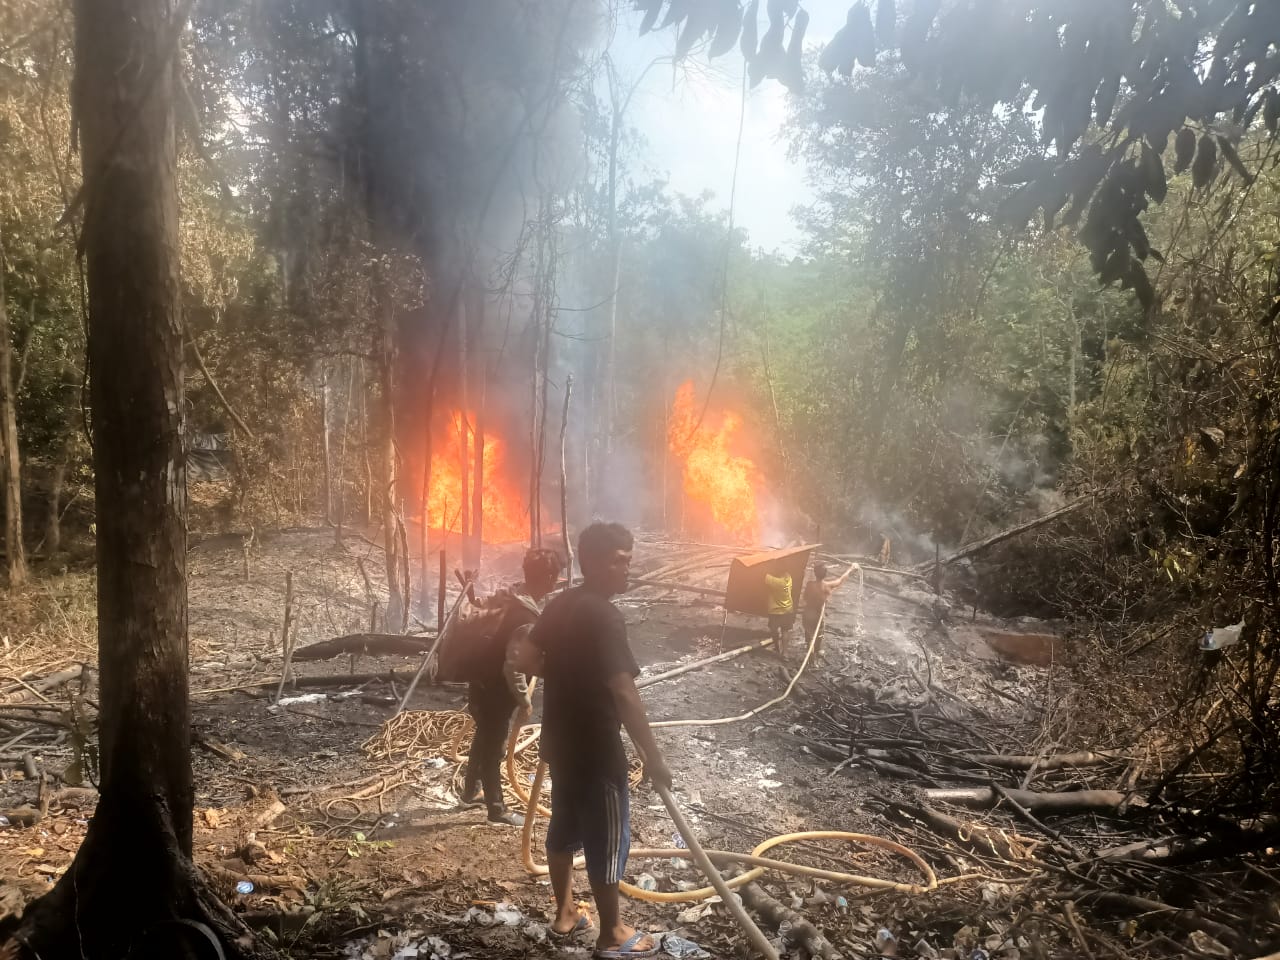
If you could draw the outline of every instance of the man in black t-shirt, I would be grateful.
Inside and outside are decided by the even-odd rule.
[[[549,764],[553,781],[552,814],[547,837],[548,865],[558,911],[551,927],[553,936],[568,936],[590,928],[589,918],[579,914],[573,894],[573,855],[581,847],[600,921],[595,958],[649,957],[658,951],[658,941],[620,922],[618,889],[630,847],[627,762],[619,730],[624,725],[644,760],[646,777],[668,789],[672,778],[649,727],[647,717],[634,682],[639,671],[627,641],[624,617],[609,599],[626,590],[633,545],[632,535],[621,525],[597,523],[586,528],[579,537],[579,556],[584,582],[551,601],[532,631],[531,642],[544,652],[544,707],[540,751]]]

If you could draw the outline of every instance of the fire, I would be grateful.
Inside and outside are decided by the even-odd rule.
[[[468,476],[468,511],[473,495],[475,446],[474,415],[454,412],[444,436],[434,445],[428,494],[428,520],[433,529],[460,531],[462,511],[463,462]],[[482,539],[489,543],[508,543],[525,539],[528,534],[528,516],[524,501],[517,487],[511,484],[504,469],[504,445],[501,439],[486,434],[483,446],[483,485]],[[465,435],[465,455],[462,450]]]
[[[683,384],[677,391],[669,420],[668,439],[671,451],[682,463],[684,490],[689,499],[706,507],[712,520],[740,542],[758,541],[760,524],[756,487],[759,481],[759,471],[752,460],[733,451],[736,436],[742,426],[742,420],[734,413],[709,411],[695,432],[700,409],[692,381]]]

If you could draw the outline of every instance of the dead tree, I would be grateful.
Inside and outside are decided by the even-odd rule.
[[[484,461],[485,427],[487,400],[487,366],[479,343],[484,333],[485,310],[485,296],[483,287],[476,284],[471,297],[471,329],[474,347],[471,351],[475,365],[476,381],[474,385],[479,396],[476,400],[473,428],[473,472],[471,489],[472,501],[471,509],[470,550],[464,552],[464,558],[469,566],[478,567],[482,558],[483,544],[483,522],[485,466]]]
[[[334,511],[330,432],[330,381],[328,363],[323,363],[321,367],[320,406],[323,484],[324,496],[324,513],[326,522],[333,523]]]
[[[186,489],[182,444],[184,397],[174,102],[179,65],[178,42],[188,11],[166,0],[76,0],[75,9],[76,73],[73,89],[82,158],[83,244],[87,268],[97,534],[100,737],[100,802],[73,864],[50,893],[29,907],[13,937],[21,952],[33,957],[187,956],[192,936],[217,935],[228,957],[247,956],[254,948],[246,930],[205,887],[191,860],[193,801],[187,666]]]

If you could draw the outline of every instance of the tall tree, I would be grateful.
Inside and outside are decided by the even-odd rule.
[[[7,309],[4,275],[7,268],[3,239],[0,235],[0,467],[2,471],[0,478],[4,493],[4,535],[7,581],[10,588],[22,586],[28,577],[23,537],[21,472],[17,420],[17,403],[12,343],[12,332]]]
[[[206,893],[191,861],[193,797],[187,664],[186,499],[183,435],[184,405],[174,102],[180,60],[177,49],[187,10],[171,0],[77,0],[75,95],[83,167],[84,245],[89,293],[89,350],[96,496],[100,691],[100,799],[84,842],[70,868],[50,893],[29,908],[14,939],[33,957],[186,956],[185,941],[218,928],[228,949],[234,944],[237,923],[226,908]]]

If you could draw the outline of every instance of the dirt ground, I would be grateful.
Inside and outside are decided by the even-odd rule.
[[[317,688],[288,686],[276,707],[287,574],[293,579],[292,628],[296,646],[369,629],[370,598],[381,604],[381,552],[356,534],[338,543],[331,528],[262,534],[246,554],[239,535],[194,542],[190,555],[191,686],[197,800],[195,854],[239,912],[289,955],[301,957],[426,958],[587,955],[585,946],[561,947],[545,942],[551,903],[546,879],[528,876],[521,863],[519,829],[486,823],[482,812],[457,810],[458,767],[445,740],[391,740],[371,751],[418,664],[417,656],[348,658],[297,664],[296,677],[380,674],[378,679]],[[682,805],[707,847],[746,853],[768,836],[802,830],[844,830],[924,843],[928,833],[900,816],[922,787],[990,781],[945,773],[954,742],[1017,755],[1073,749],[1063,719],[1080,700],[1067,671],[1006,663],[981,641],[970,611],[946,613],[923,582],[870,573],[862,589],[851,580],[827,609],[827,650],[785,703],[741,723],[660,730]],[[944,879],[972,875],[921,896],[773,876],[764,884],[769,894],[818,923],[839,954],[974,958],[1075,955],[1069,923],[1032,928],[1020,916],[1035,900],[1044,872],[1008,857],[995,864],[935,838],[916,848]],[[0,706],[0,810],[42,807],[38,773],[67,775],[77,759],[92,772],[91,738],[77,732],[77,717],[92,706],[92,682],[72,699],[66,688],[33,695],[19,685]],[[646,586],[619,599],[643,677],[768,636],[762,621],[724,614],[712,597]],[[70,863],[92,810],[92,792],[45,786],[46,813],[33,825],[0,827],[0,915],[41,894]],[[643,694],[652,720],[737,716],[782,692],[791,673],[769,652],[756,652],[649,687]],[[629,902],[628,914],[640,927],[693,941],[713,957],[742,955],[741,939],[721,905]],[[642,538],[636,547],[636,573],[722,588],[732,552]],[[773,854],[805,863],[913,884],[920,876],[905,860],[882,851],[823,843]],[[920,747],[916,772],[859,747],[887,724],[921,724],[925,714],[952,732]],[[633,845],[676,846],[674,825],[656,795],[643,784],[633,792]],[[1067,821],[1064,842],[1095,850],[1132,838],[1131,827],[1097,815]],[[631,862],[628,876],[670,892],[688,888],[699,878],[687,861]],[[989,825],[1023,852],[1046,840],[1004,811],[951,811],[966,822]],[[410,702],[411,711],[459,711],[466,705],[462,686],[421,685]],[[484,589],[515,579],[520,549],[498,547],[486,552]],[[1111,747],[1105,727],[1079,723],[1074,728],[1094,751]],[[1188,950],[1187,930],[1173,923],[1153,935]],[[15,657],[0,672],[14,677],[46,673]],[[1132,949],[1135,934],[1124,927],[1106,931],[1105,942]],[[1053,789],[1098,784],[1070,771],[1055,779]],[[1115,788],[1134,767],[1123,762],[1105,774]],[[533,847],[539,861],[546,819],[538,819]],[[1177,955],[1147,939],[1142,955]],[[48,718],[32,732],[14,717]],[[10,703],[50,707],[20,714]],[[434,604],[421,617],[434,627]],[[673,956],[690,948],[671,940]]]

